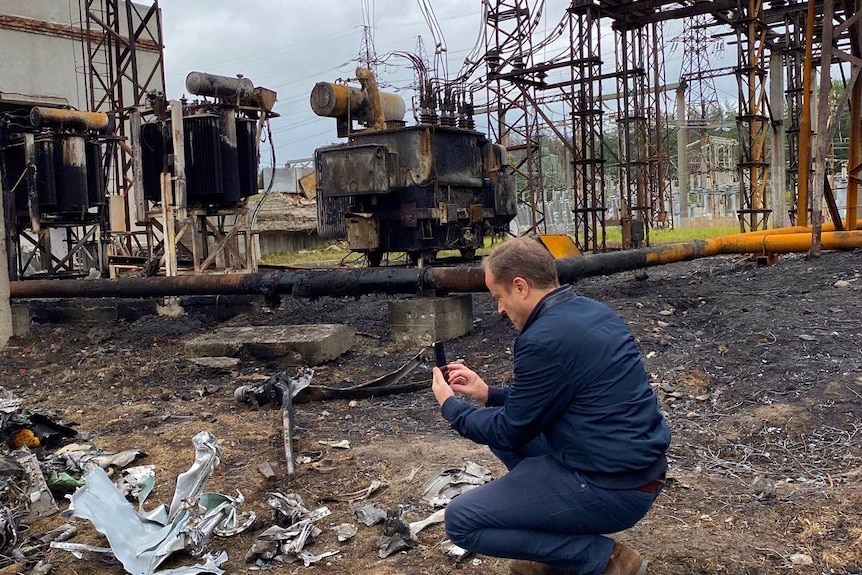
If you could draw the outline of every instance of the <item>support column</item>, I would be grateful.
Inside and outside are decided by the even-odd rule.
[[[9,261],[6,238],[5,215],[4,199],[0,196],[0,350],[4,349],[13,333],[13,328],[12,315],[10,303],[10,292],[8,268],[6,262]],[[0,181],[3,181],[2,172],[0,170]]]
[[[461,294],[445,297],[425,297],[389,301],[389,308],[390,335],[392,340],[408,347],[428,345],[435,341],[445,341],[457,338],[469,332],[473,326],[472,298],[470,294]]]
[[[786,227],[788,223],[787,184],[787,166],[785,150],[786,140],[786,126],[782,103],[784,92],[784,55],[777,51],[772,51],[770,58],[770,81],[771,121],[773,129],[771,167],[770,172],[771,176],[769,180],[772,211],[772,228]]]
[[[678,155],[678,192],[680,213],[679,218],[680,223],[687,222],[689,218],[688,209],[689,175],[688,141],[687,120],[687,111],[685,94],[686,86],[684,82],[681,82],[676,95],[677,113],[678,133],[677,137]]]

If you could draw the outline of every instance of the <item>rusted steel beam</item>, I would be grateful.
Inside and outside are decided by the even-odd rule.
[[[83,41],[85,34],[80,27],[62,23],[45,21],[32,18],[7,14],[0,14],[0,29],[5,29],[28,33],[38,34],[61,38],[65,38],[77,41]],[[147,39],[139,39],[136,43],[136,49],[157,53],[161,51],[157,42]],[[91,32],[91,39],[96,42],[102,37],[98,34]]]

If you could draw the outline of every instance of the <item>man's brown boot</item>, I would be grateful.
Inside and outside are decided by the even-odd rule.
[[[510,560],[509,564],[511,575],[565,575],[565,571],[553,567],[549,565],[533,561],[523,560]]]
[[[647,561],[637,552],[623,543],[615,542],[610,559],[602,575],[645,575],[647,568]]]

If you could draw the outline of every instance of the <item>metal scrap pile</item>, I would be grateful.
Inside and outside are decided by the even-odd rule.
[[[196,454],[194,464],[177,478],[176,490],[170,505],[160,505],[150,511],[144,511],[144,502],[155,486],[155,466],[127,467],[143,454],[140,450],[130,449],[117,453],[105,452],[88,443],[63,443],[78,435],[75,430],[53,421],[45,415],[22,410],[23,401],[0,389],[0,437],[9,451],[0,454],[0,573],[25,573],[29,575],[46,575],[54,567],[44,559],[48,548],[66,549],[81,557],[83,552],[112,553],[129,572],[138,574],[191,575],[198,573],[224,573],[220,566],[227,558],[226,553],[208,554],[199,565],[156,571],[157,567],[175,551],[186,550],[198,556],[213,535],[228,536],[241,532],[254,522],[254,513],[241,514],[237,511],[244,498],[238,493],[235,497],[202,491],[218,462],[220,450],[215,437],[203,431],[193,438]],[[66,524],[46,533],[30,534],[28,524],[36,519],[53,515],[60,510],[55,499],[71,494],[67,517],[88,519],[106,537],[110,547],[99,547],[70,542],[77,533],[77,526]]]

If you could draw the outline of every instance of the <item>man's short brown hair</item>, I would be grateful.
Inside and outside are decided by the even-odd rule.
[[[559,286],[557,272],[554,259],[545,247],[538,241],[528,237],[518,237],[505,242],[492,251],[490,255],[483,260],[483,269],[490,272],[496,282],[504,286],[508,292],[514,277],[522,277],[530,287],[540,289],[554,288]]]

